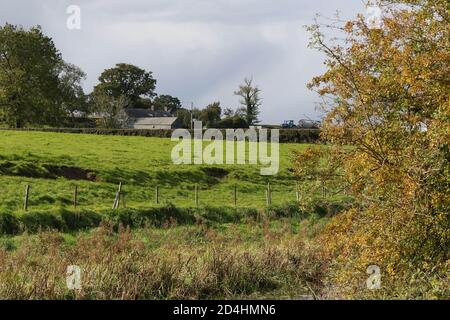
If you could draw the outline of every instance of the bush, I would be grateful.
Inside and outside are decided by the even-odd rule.
[[[237,211],[240,216],[244,219],[247,219],[255,221],[258,219],[259,213],[257,209],[255,208],[247,207],[243,207],[241,208],[237,208]]]
[[[0,235],[14,235],[19,233],[20,231],[20,223],[18,219],[14,216],[10,214],[2,213],[0,215]]]
[[[291,203],[287,203],[280,205],[273,205],[267,208],[266,208],[265,212],[269,217],[280,218],[289,218],[299,216],[300,213],[299,208],[299,204],[295,202],[289,202]]]
[[[24,214],[19,217],[21,223],[22,223],[23,227],[26,231],[34,233],[43,230],[64,230],[64,223],[60,216],[54,213],[48,212],[30,212]]]
[[[207,206],[197,210],[199,215],[204,218],[208,221],[216,223],[232,223],[239,222],[242,216],[238,211],[233,208],[225,207],[215,207]]]
[[[102,216],[100,214],[90,211],[83,211],[77,212],[69,211],[61,208],[60,214],[61,218],[64,223],[64,229],[68,231],[85,230],[91,228],[96,227],[100,224],[102,220]]]
[[[256,208],[246,207],[216,207],[210,206],[194,208],[187,208],[177,207],[172,204],[168,204],[164,206],[134,209],[130,208],[124,208],[116,210],[109,209],[96,212],[87,210],[73,211],[61,208],[56,211],[38,212],[28,212],[16,217],[10,214],[0,214],[0,235],[14,235],[24,231],[34,233],[45,230],[53,230],[65,232],[84,230],[100,226],[104,222],[118,232],[120,226],[134,228],[140,228],[148,226],[153,226],[158,228],[170,225],[190,225],[201,222],[207,225],[215,224],[236,223],[243,221],[257,221],[261,214]],[[276,219],[287,217],[295,217],[300,214],[297,203],[287,203],[282,205],[269,207],[264,213],[270,218]]]

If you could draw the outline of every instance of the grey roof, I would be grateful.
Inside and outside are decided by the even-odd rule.
[[[147,117],[145,118],[138,118],[134,123],[134,125],[172,125],[177,121],[177,117]]]
[[[154,111],[150,109],[129,108],[128,107],[125,111],[129,117],[136,118],[140,118],[161,117],[171,117],[171,115],[169,112],[157,110]]]

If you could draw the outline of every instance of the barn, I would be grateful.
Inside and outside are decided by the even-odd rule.
[[[181,124],[177,117],[175,117],[166,111],[153,110],[149,109],[141,109],[132,108],[124,110],[127,114],[128,118],[128,127],[135,129],[176,129],[181,127]]]
[[[181,128],[177,117],[148,117],[146,118],[138,118],[133,121],[130,120],[130,127],[136,129],[174,129]]]

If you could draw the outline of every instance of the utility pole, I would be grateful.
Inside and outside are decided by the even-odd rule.
[[[190,128],[192,131],[193,127],[193,109],[194,105],[192,101],[191,103],[191,107],[190,118]]]

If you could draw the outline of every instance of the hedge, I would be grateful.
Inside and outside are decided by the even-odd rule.
[[[24,128],[20,129],[0,129],[3,130],[30,131],[50,132],[61,133],[84,134],[110,135],[119,136],[134,136],[153,137],[170,138],[174,130],[152,129],[115,129],[93,128]],[[320,136],[320,129],[279,129],[280,137],[279,138],[280,143],[315,143],[319,142]],[[225,129],[219,129],[225,137]],[[270,130],[268,130],[269,135],[268,139],[270,139]],[[189,130],[192,136],[192,130]]]
[[[213,207],[209,206],[201,207],[177,207],[171,204],[163,206],[134,209],[128,208],[115,210],[109,209],[96,211],[86,210],[75,211],[62,208],[54,210],[29,212],[22,214],[0,213],[0,236],[20,234],[24,232],[33,233],[48,230],[55,230],[63,232],[70,232],[89,229],[97,227],[104,223],[111,226],[116,230],[121,226],[136,228],[140,228],[148,226],[161,227],[167,224],[189,225],[198,224],[211,225],[229,223],[238,223],[242,221],[254,221],[260,218],[261,213],[271,218],[293,217],[301,214],[298,205],[293,203],[277,206],[272,206],[261,211],[251,207]]]

